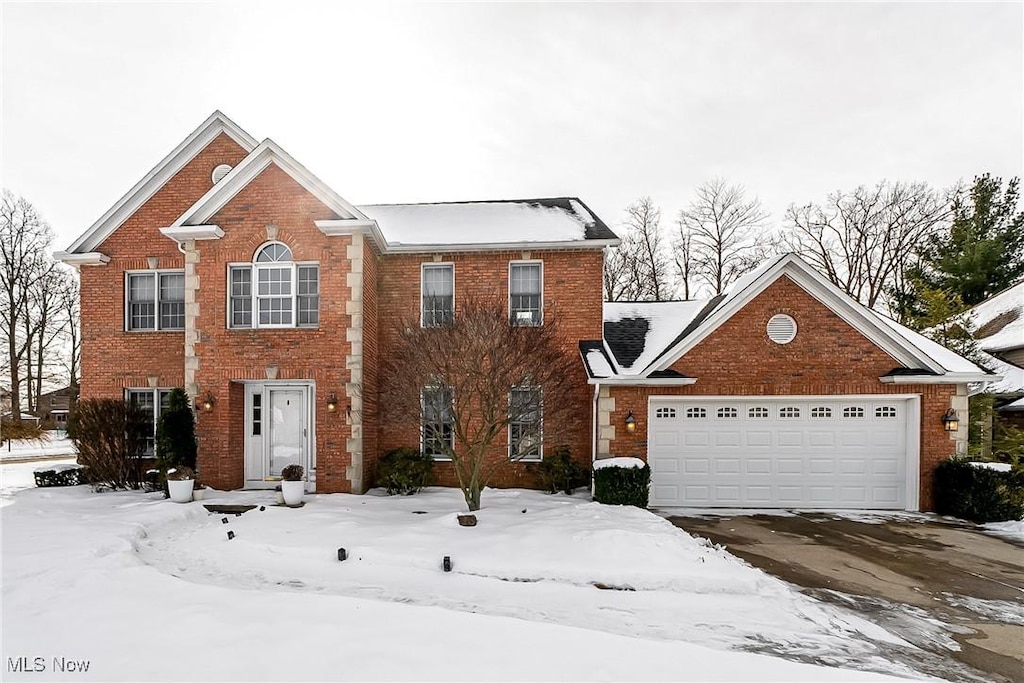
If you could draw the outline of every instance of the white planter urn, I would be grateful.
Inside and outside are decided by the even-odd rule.
[[[285,506],[296,506],[301,504],[303,498],[305,485],[305,481],[281,481],[281,490]]]
[[[195,479],[188,479],[184,480],[167,480],[169,494],[172,501],[178,503],[187,503],[192,501],[193,497],[193,490]]]

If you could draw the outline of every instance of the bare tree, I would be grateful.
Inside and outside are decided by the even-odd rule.
[[[71,272],[64,282],[59,294],[59,309],[63,324],[64,334],[64,351],[61,355],[63,376],[67,378],[70,386],[74,387],[78,386],[80,379],[81,331],[80,322],[80,288],[79,281],[75,273]]]
[[[384,424],[396,429],[419,424],[423,451],[451,460],[469,511],[479,510],[481,493],[497,470],[536,452],[542,443],[555,444],[578,419],[578,385],[572,378],[578,374],[578,357],[561,333],[556,319],[549,315],[540,326],[511,326],[504,302],[466,301],[450,322],[433,327],[421,327],[418,321],[403,321],[399,327],[397,348],[382,364],[380,401]],[[510,454],[504,451],[506,433],[510,438]],[[500,454],[491,451],[500,443]]]
[[[659,301],[671,298],[671,263],[667,254],[660,226],[661,213],[650,197],[642,197],[627,208],[627,217],[623,227],[620,245],[605,256],[604,287],[606,300],[648,300]]]
[[[693,237],[682,220],[677,220],[677,231],[672,244],[673,259],[679,284],[682,289],[682,297],[686,300],[691,299],[691,288],[694,281],[695,273],[693,254],[694,248]]]
[[[692,254],[691,259],[695,277],[707,284],[714,294],[720,294],[736,279],[756,266],[765,257],[764,242],[758,239],[768,215],[762,208],[757,198],[746,200],[743,186],[728,184],[724,179],[716,178],[699,186],[696,191],[696,198],[680,212],[678,221],[679,235],[676,244],[688,239],[688,247]]]
[[[44,383],[58,382],[63,379],[61,369],[64,352],[65,333],[69,319],[63,314],[62,299],[74,277],[66,268],[51,260],[45,267],[45,271],[30,288],[26,336],[30,338],[29,348],[26,353],[26,384],[29,412],[36,412],[39,398],[43,392]]]
[[[860,186],[849,192],[839,191],[830,194],[825,204],[791,205],[787,211],[786,229],[781,241],[787,249],[799,254],[849,295],[872,309],[888,304],[890,296],[897,295],[906,288],[906,275],[924,238],[944,226],[951,216],[946,194],[937,192],[926,183],[882,182],[871,188]]]
[[[5,190],[0,201],[0,334],[5,347],[5,364],[9,372],[13,419],[19,422],[21,412],[22,372],[26,370],[25,362],[32,352],[32,345],[36,330],[36,322],[32,318],[32,294],[54,266],[49,253],[53,233],[28,201]],[[33,390],[30,382],[29,391]]]

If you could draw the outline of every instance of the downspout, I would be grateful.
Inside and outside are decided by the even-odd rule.
[[[594,393],[592,404],[592,457],[591,480],[591,495],[594,496],[594,482],[593,471],[594,463],[596,463],[597,457],[598,429],[599,431],[598,420],[598,406],[600,390],[600,384],[595,382]]]

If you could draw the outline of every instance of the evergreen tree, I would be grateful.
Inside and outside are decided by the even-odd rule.
[[[160,469],[164,471],[174,467],[187,467],[195,469],[197,453],[197,441],[195,431],[194,415],[187,396],[181,388],[175,388],[169,394],[167,408],[163,409],[157,424],[156,435],[156,452]]]
[[[1003,190],[1002,179],[985,174],[976,178],[966,198],[961,194],[953,201],[950,231],[928,236],[921,251],[921,262],[916,277],[924,288],[949,292],[969,307],[978,304],[1024,277],[1024,211],[1018,211],[1019,178],[1012,178]]]

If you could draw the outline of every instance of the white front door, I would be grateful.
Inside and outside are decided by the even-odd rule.
[[[652,398],[650,402],[648,459],[652,476],[650,505],[657,507],[835,508],[916,509],[918,402],[905,396],[746,397]]]
[[[311,489],[315,474],[315,456],[313,451],[312,400],[312,385],[286,382],[246,383],[245,420],[245,488],[263,488],[276,486],[285,467],[294,463],[302,466]]]

